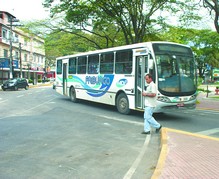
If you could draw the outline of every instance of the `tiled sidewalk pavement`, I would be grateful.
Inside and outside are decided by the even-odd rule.
[[[169,129],[163,128],[162,133],[162,143],[163,141],[162,149],[156,170],[152,178],[153,179],[157,178],[161,179],[174,178],[179,179],[183,178],[188,179],[219,179],[219,139],[190,133]]]
[[[212,110],[219,110],[219,98],[217,99],[211,97],[216,97],[215,93],[210,93],[208,96],[210,97],[205,97],[207,96],[206,93],[199,93],[198,95],[197,102],[198,100],[197,109]],[[218,94],[217,96],[219,97]]]

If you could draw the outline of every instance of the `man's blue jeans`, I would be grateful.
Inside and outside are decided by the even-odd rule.
[[[150,131],[151,127],[151,126],[157,129],[158,128],[160,127],[160,124],[156,121],[152,115],[153,115],[154,107],[147,107],[146,105],[144,113],[144,131],[146,132]]]

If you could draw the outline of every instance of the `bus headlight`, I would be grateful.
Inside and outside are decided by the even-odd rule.
[[[196,95],[192,95],[190,98],[190,100],[195,100],[196,99]]]
[[[164,96],[158,96],[157,100],[163,102],[169,102],[170,103],[171,102],[169,98]]]

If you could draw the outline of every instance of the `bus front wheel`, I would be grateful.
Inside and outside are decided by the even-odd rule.
[[[77,102],[76,93],[76,92],[73,86],[72,88],[71,86],[70,91],[70,98],[72,102],[76,103]]]
[[[120,93],[122,94],[119,94],[116,100],[116,106],[118,111],[123,114],[129,114],[130,112],[129,106],[129,102],[127,97],[124,93]]]

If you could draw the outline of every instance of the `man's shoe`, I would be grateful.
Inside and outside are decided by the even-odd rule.
[[[150,131],[146,132],[144,131],[140,134],[146,134],[146,135],[150,134]]]
[[[160,125],[160,127],[156,129],[156,133],[158,133],[162,127],[162,125]]]

